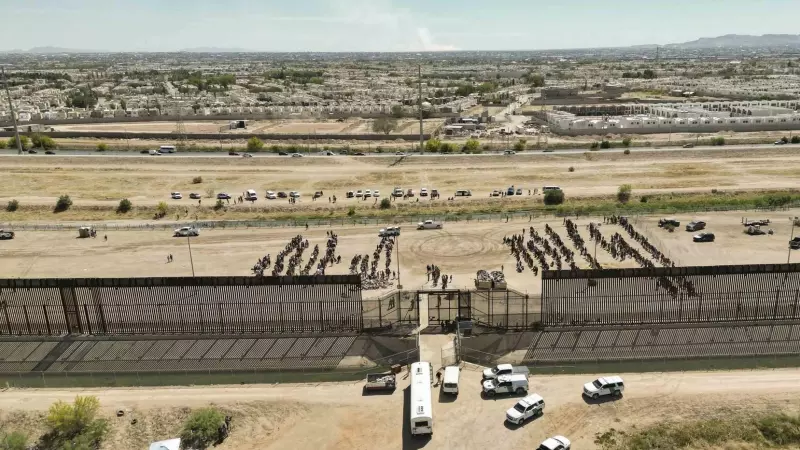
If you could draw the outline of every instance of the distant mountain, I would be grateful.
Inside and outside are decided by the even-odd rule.
[[[787,46],[794,47],[800,47],[800,35],[782,34],[768,34],[760,36],[731,34],[722,36],[707,38],[702,38],[689,42],[666,45],[663,47],[679,49],[702,49],[725,48],[758,48],[781,47]]]
[[[0,53],[15,54],[71,54],[94,53],[105,53],[104,51],[98,50],[89,50],[65,48],[49,46],[42,47],[36,47],[26,50],[16,49],[4,51],[0,51]]]
[[[206,47],[199,47],[193,48],[179,50],[179,52],[190,53],[242,53],[255,52],[252,50],[237,48],[228,48]]]

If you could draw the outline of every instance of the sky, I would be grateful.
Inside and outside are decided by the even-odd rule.
[[[172,51],[198,47],[239,48],[257,51],[306,52],[493,50],[528,50],[582,48],[674,43],[727,34],[796,34],[800,31],[792,18],[800,17],[800,0],[489,0],[192,0],[0,0],[4,18],[2,50],[50,46],[75,49],[115,51]]]

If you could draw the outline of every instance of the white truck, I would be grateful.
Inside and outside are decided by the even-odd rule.
[[[395,227],[391,226],[384,229],[380,229],[379,232],[379,237],[386,237],[399,236],[401,231],[400,227]]]
[[[584,395],[593,399],[597,399],[601,396],[617,396],[621,395],[625,388],[624,382],[621,377],[617,376],[597,378],[593,381],[584,385],[583,390]]]
[[[419,230],[428,229],[442,229],[442,223],[431,220],[427,220],[423,222],[419,222],[417,225],[417,229]]]
[[[493,379],[499,376],[505,375],[516,374],[525,374],[526,376],[529,374],[529,370],[527,366],[514,366],[510,364],[500,364],[494,367],[485,369],[483,372],[483,380]]]
[[[184,227],[174,230],[174,237],[194,237],[199,236],[199,230],[196,228],[188,226]]]
[[[533,417],[543,414],[543,410],[545,406],[545,402],[541,396],[537,394],[532,394],[522,399],[506,412],[506,420],[517,425],[521,425],[525,421]]]
[[[525,394],[528,390],[528,374],[518,373],[517,374],[503,375],[500,376],[495,379],[484,380],[482,384],[484,394],[490,397],[499,394],[506,394],[513,393],[519,395]]]

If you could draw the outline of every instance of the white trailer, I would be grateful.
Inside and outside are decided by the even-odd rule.
[[[412,435],[432,434],[432,396],[431,392],[432,374],[432,365],[428,362],[416,362],[411,365],[410,400],[410,431]]]

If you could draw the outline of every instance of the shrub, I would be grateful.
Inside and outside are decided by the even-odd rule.
[[[130,211],[132,207],[132,204],[130,200],[126,199],[125,199],[120,200],[120,201],[116,211],[118,213],[126,213]]]
[[[545,192],[544,199],[544,205],[558,205],[564,203],[564,195],[563,191],[559,189],[549,190]]]
[[[354,216],[356,214],[355,209],[354,207],[350,207],[347,214],[350,217]]]
[[[10,212],[14,212],[18,210],[19,205],[19,201],[15,199],[11,199],[8,203],[6,207],[6,211]]]
[[[105,143],[100,143],[96,146],[96,150],[102,152],[107,151],[108,149],[108,145]]]
[[[375,152],[378,153],[383,153],[383,148],[381,146],[377,146],[375,149]]]
[[[599,148],[599,143],[596,141],[595,141],[590,144],[590,150],[595,150]]]
[[[429,139],[425,144],[425,150],[429,152],[435,152],[439,150],[441,146],[442,145],[440,140],[438,139]]]
[[[711,145],[716,146],[723,146],[725,145],[725,141],[724,137],[720,137],[715,137],[711,139]]]
[[[222,412],[214,408],[209,407],[196,410],[192,412],[185,423],[180,436],[182,441],[182,447],[189,448],[205,449],[219,441],[220,436],[219,431],[220,426],[224,424],[225,416]]]
[[[491,148],[489,144],[484,144],[482,147],[483,150],[486,151],[490,150],[490,148]]]
[[[4,149],[7,148],[8,142],[4,140],[0,140],[0,149]]]
[[[480,148],[480,144],[478,140],[473,138],[469,138],[466,142],[464,146],[464,150],[469,153],[474,153],[478,152]]]
[[[53,149],[57,147],[56,143],[50,136],[44,135],[38,133],[35,133],[31,136],[31,140],[34,147],[45,149]]]
[[[452,144],[448,143],[442,143],[439,147],[439,152],[442,153],[451,153],[454,151],[454,147]]]
[[[11,432],[11,433],[0,435],[0,450],[28,450],[28,436],[21,432]]]
[[[217,199],[217,200],[213,208],[214,210],[219,211],[219,210],[224,208],[225,206],[225,204],[222,199]]]
[[[250,151],[256,151],[260,150],[264,147],[264,143],[258,138],[254,136],[247,141],[247,150]]]
[[[27,136],[21,135],[19,137],[21,145],[23,150],[28,150],[31,146],[30,140]],[[13,149],[17,149],[17,143],[16,138],[12,136],[7,141],[7,147]]]
[[[604,149],[608,149],[611,148],[611,145],[610,141],[606,140],[603,140],[600,144],[600,148]]]
[[[156,217],[159,218],[165,217],[168,211],[168,206],[166,202],[162,201],[158,203],[156,210]]]
[[[193,176],[192,183],[195,184],[200,184],[203,182],[203,178],[200,176],[195,176],[194,178]]]
[[[716,194],[718,193],[718,189],[714,188],[712,190],[711,188],[711,192],[712,194]]]
[[[800,144],[800,136],[795,135],[794,137],[793,135],[790,141],[793,144]]]
[[[780,139],[784,144],[789,142],[789,139],[785,136],[784,136]]]
[[[572,166],[570,166],[568,170],[570,172],[574,172],[575,170],[576,169]]]
[[[627,148],[622,152],[626,155],[629,155],[631,152],[629,148]]]
[[[520,139],[514,144],[513,149],[516,151],[521,151],[525,150],[526,145],[527,141],[524,139]]]
[[[67,210],[71,207],[73,203],[69,195],[61,195],[58,199],[56,203],[54,211],[57,212],[62,212]]]
[[[619,186],[617,194],[617,200],[622,203],[627,203],[630,199],[632,190],[632,186],[629,184],[624,184]]]
[[[649,200],[649,196],[645,195],[640,198],[640,203],[647,203]]]
[[[631,143],[631,138],[629,137],[624,137],[622,141],[622,145],[626,147],[629,147]]]
[[[50,406],[46,419],[46,423],[49,428],[48,433],[42,437],[43,448],[68,448],[72,449],[93,448],[98,448],[103,439],[109,431],[109,423],[105,420],[96,418],[100,405],[99,400],[92,396],[77,396],[73,404],[59,401]]]
[[[380,202],[380,209],[387,209],[391,208],[391,200],[388,198],[383,198]]]

